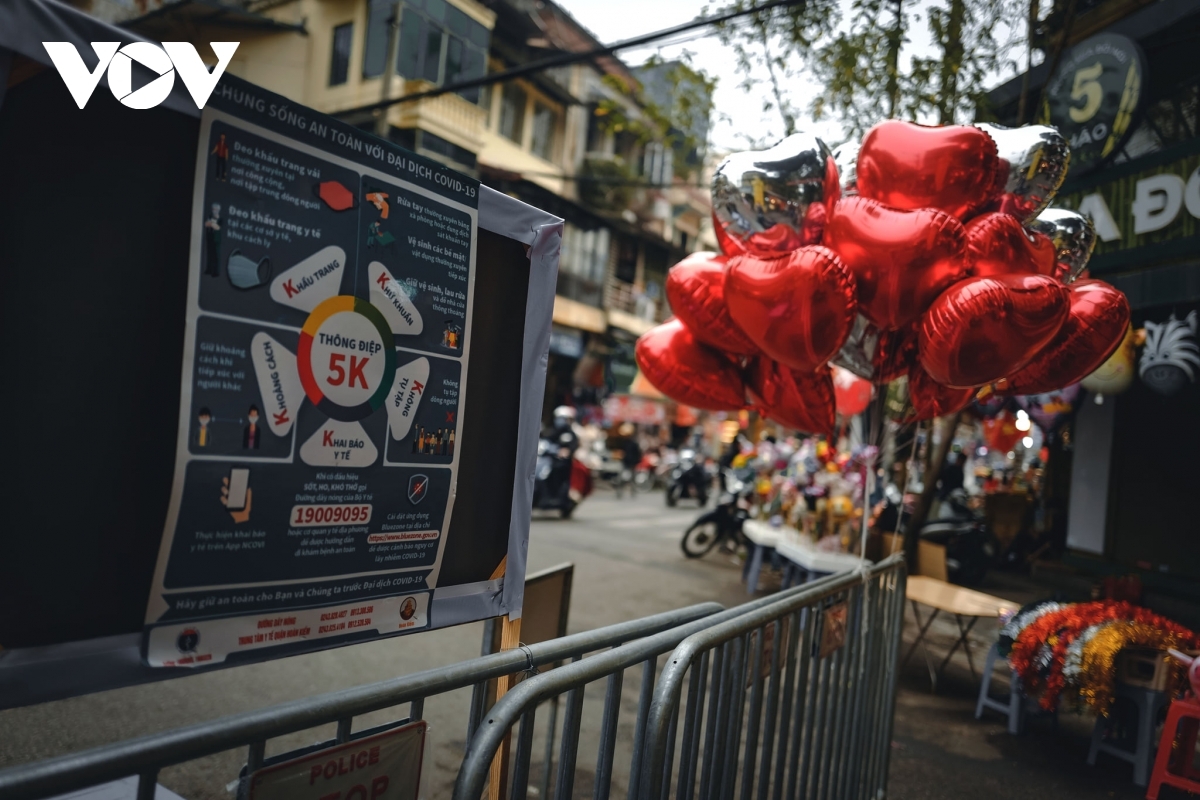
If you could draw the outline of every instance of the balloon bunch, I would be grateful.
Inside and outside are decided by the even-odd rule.
[[[669,271],[665,291],[676,318],[642,335],[635,354],[643,373],[658,389],[681,403],[712,410],[751,408],[789,427],[818,434],[833,430],[836,412],[855,413],[865,405],[859,379],[875,386],[906,380],[912,420],[944,415],[965,407],[985,385],[1002,395],[1046,393],[1080,381],[1116,350],[1128,330],[1129,308],[1123,293],[1100,281],[1080,279],[1096,239],[1091,222],[1075,212],[1047,207],[1066,176],[1070,150],[1061,134],[1047,125],[1010,129],[992,125],[930,127],[893,120],[877,124],[860,142],[831,151],[816,137],[796,133],[768,150],[732,154],[718,167],[713,182],[714,222],[721,253],[694,253]]]

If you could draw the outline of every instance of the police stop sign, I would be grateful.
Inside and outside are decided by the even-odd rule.
[[[418,721],[385,732],[321,750],[301,757],[265,767],[255,772],[250,779],[250,800],[417,800],[426,728],[425,721]]]

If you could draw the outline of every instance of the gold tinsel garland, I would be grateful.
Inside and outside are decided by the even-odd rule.
[[[1106,715],[1113,700],[1115,688],[1115,664],[1118,653],[1124,648],[1138,646],[1163,650],[1162,658],[1169,659],[1165,652],[1168,647],[1180,648],[1183,644],[1182,636],[1148,624],[1126,621],[1114,621],[1100,628],[1083,648],[1079,684],[1079,695],[1100,714]],[[1183,684],[1184,670],[1172,660],[1167,690],[1169,695],[1176,695]]]

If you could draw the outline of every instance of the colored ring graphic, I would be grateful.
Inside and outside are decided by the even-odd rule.
[[[389,326],[380,311],[366,300],[347,295],[339,295],[323,301],[312,311],[302,327],[298,347],[298,364],[301,382],[307,396],[316,407],[330,418],[342,421],[352,421],[365,418],[381,407],[390,391],[396,370],[396,355],[393,336]],[[312,364],[312,348],[317,332],[329,317],[342,312],[356,313],[367,319],[378,333],[382,342],[385,365],[380,384],[366,402],[351,406],[338,404],[324,394],[313,371]]]

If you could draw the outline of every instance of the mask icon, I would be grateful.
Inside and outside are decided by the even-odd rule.
[[[269,257],[264,257],[256,262],[236,250],[231,253],[227,262],[227,274],[232,285],[236,288],[243,290],[252,289],[267,283],[271,276],[271,266]]]

